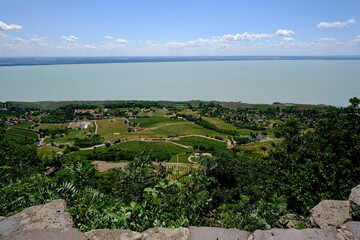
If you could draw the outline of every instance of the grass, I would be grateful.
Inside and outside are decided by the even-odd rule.
[[[207,129],[195,124],[195,123],[182,120],[177,120],[173,122],[152,123],[157,126],[149,129],[145,129],[141,131],[133,132],[126,132],[118,137],[123,140],[127,139],[148,138],[162,138],[182,136],[191,135],[199,135],[210,136],[214,137],[217,136],[226,137],[226,135]]]
[[[250,157],[255,157],[266,156],[271,149],[273,149],[272,143],[279,143],[280,140],[274,140],[272,141],[261,142],[257,142],[241,145],[235,146],[234,149],[239,151],[245,154]],[[263,149],[261,149],[265,147],[266,148],[265,152]]]
[[[38,133],[35,131],[24,128],[14,126],[9,128],[8,129],[6,132],[6,137],[7,137],[11,139],[20,139],[18,140],[26,139],[30,140],[35,141],[38,139]]]
[[[103,137],[104,137],[105,141],[110,141],[112,142],[116,140],[122,138],[119,136],[121,136],[125,133],[127,133],[127,129],[130,127],[125,123],[125,119],[121,118],[116,119],[98,120],[96,122],[98,126],[98,128],[97,133]],[[117,136],[113,135],[115,133],[119,133],[121,134]]]
[[[164,150],[172,154],[177,154],[186,152],[188,149],[169,143],[165,142],[152,142],[134,141],[130,141],[128,142],[124,142],[117,145],[116,144],[116,148],[129,151],[136,152],[149,151],[151,150],[155,152],[164,151]]]
[[[44,129],[62,129],[67,128],[69,124],[40,124],[39,126],[35,127],[35,130]]]
[[[53,146],[44,146],[37,148],[37,153],[38,153],[40,157],[45,158],[51,157],[53,155],[58,152],[61,152],[65,149],[61,149],[57,147]]]
[[[180,140],[173,141],[184,145],[195,147],[193,146],[203,146],[208,149],[209,148],[213,147],[217,151],[226,149],[227,145],[226,143],[210,139],[201,137],[182,137],[184,138],[180,138]]]
[[[171,160],[170,158],[170,162],[179,163],[189,163],[188,159],[191,154],[189,153],[180,153],[176,155],[172,155]]]
[[[82,159],[87,159],[88,155],[95,151],[99,153],[104,153],[110,150],[115,149],[126,151],[128,151],[135,152],[139,154],[144,151],[150,151],[159,152],[166,151],[173,155],[179,154],[183,154],[191,150],[166,142],[154,142],[132,141],[127,141],[129,142],[124,142],[108,148],[104,148],[85,150],[73,152],[68,155]],[[185,158],[184,156],[182,159]]]
[[[207,117],[202,117],[202,118],[210,123],[215,125],[217,127],[221,129],[227,130],[238,131],[239,129],[235,126],[222,120],[217,118]]]
[[[55,143],[74,142],[76,138],[82,139],[86,138],[86,134],[90,133],[90,129],[81,129],[77,131],[73,130],[70,130],[65,136],[65,137],[56,138],[52,139],[51,137],[47,137],[45,140],[46,143],[54,142]]]
[[[172,123],[183,122],[183,120],[172,119],[164,117],[154,117],[156,118],[151,118],[137,119],[133,121],[140,124],[140,127],[147,128],[155,127],[160,126],[164,123]]]

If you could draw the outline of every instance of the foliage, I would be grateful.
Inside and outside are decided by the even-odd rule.
[[[272,228],[280,217],[286,213],[286,202],[284,198],[280,198],[275,196],[268,201],[262,199],[258,201],[252,203],[249,196],[241,195],[239,200],[233,204],[224,204],[219,207],[215,212],[215,216],[219,218],[218,222],[222,226],[228,228],[237,228],[242,229],[248,231],[254,231],[257,229],[266,229],[268,230]]]
[[[283,142],[270,154],[269,160],[274,170],[274,181],[278,188],[288,199],[289,207],[300,213],[306,214],[315,204],[324,199],[343,199],[347,198],[350,189],[360,182],[360,120],[359,107],[357,99],[352,99],[353,104],[346,108],[330,109],[314,131],[301,132],[297,124],[293,120],[287,121],[282,129],[282,133],[285,138]]]

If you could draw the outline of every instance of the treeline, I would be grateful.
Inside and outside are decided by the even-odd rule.
[[[121,103],[109,104],[105,104],[104,107],[107,108],[113,109],[118,108],[149,108],[154,107],[158,108],[161,107],[159,103],[155,102],[123,102]]]

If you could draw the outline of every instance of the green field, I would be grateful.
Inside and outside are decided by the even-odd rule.
[[[248,135],[251,133],[256,133],[267,132],[269,135],[270,131],[268,130],[257,131],[246,129],[240,129],[233,125],[222,120],[217,118],[207,117],[203,117],[203,119],[213,124],[217,127],[221,129],[235,131],[239,133],[239,135],[244,136]]]
[[[121,138],[121,136],[125,133],[127,133],[127,129],[130,127],[125,123],[125,118],[116,118],[118,119],[101,120],[97,120],[96,122],[98,126],[97,134],[102,135],[100,136],[104,137],[105,141],[110,141],[112,142],[116,140]],[[120,135],[112,135],[115,133],[120,133]]]
[[[169,119],[171,118],[161,117],[157,117],[153,118],[148,118],[138,119],[134,120],[134,122],[139,123],[141,128],[150,128],[154,127],[163,126],[165,122],[166,123],[177,123],[182,122],[185,120]]]
[[[245,154],[250,157],[259,157],[266,156],[270,150],[274,149],[275,148],[271,145],[281,142],[281,140],[273,140],[271,141],[261,142],[247,143],[249,144],[239,145],[235,146],[233,149]],[[264,150],[265,148],[265,152]]]
[[[189,163],[188,159],[191,154],[189,153],[178,153],[180,154],[172,155],[172,156],[170,160],[170,162],[179,163]]]
[[[18,127],[12,126],[14,127],[9,127],[6,132],[6,137],[16,140],[23,140],[36,141],[38,138],[38,133],[35,131],[24,128]]]
[[[181,157],[182,161],[186,157],[181,154],[187,154],[188,157],[192,150],[181,147],[171,143],[165,142],[155,142],[133,141],[127,141],[129,142],[124,142],[108,148],[93,149],[87,150],[78,151],[70,153],[71,156],[78,157],[82,159],[87,159],[87,155],[88,155],[95,151],[99,153],[104,153],[116,149],[126,151],[135,152],[139,154],[144,151],[146,152],[150,151],[157,152],[162,152],[166,151],[173,155],[179,154],[179,163]]]
[[[145,151],[149,151],[151,150],[156,152],[157,151],[166,151],[172,154],[185,153],[183,152],[189,151],[188,149],[166,142],[154,142],[134,141],[130,141],[128,142],[124,142],[117,145],[116,144],[116,148],[123,150],[142,153],[140,152]]]
[[[37,151],[40,157],[45,158],[46,158],[50,157],[58,152],[61,152],[65,149],[61,149],[57,147],[53,146],[42,146],[38,148],[37,147]]]
[[[173,141],[184,145],[195,147],[196,146],[202,146],[206,148],[207,149],[212,148],[217,151],[226,149],[227,145],[225,142],[221,142],[219,141],[201,137],[182,137],[184,138],[180,138],[180,140]]]
[[[222,120],[217,118],[207,117],[202,117],[202,118],[210,123],[215,125],[217,127],[221,129],[227,130],[238,131],[239,129],[235,126]]]
[[[69,124],[65,123],[63,124],[40,124],[39,126],[35,127],[35,130],[44,129],[62,129],[67,128]]]

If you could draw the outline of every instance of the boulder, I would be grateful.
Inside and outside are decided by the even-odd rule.
[[[117,229],[96,229],[98,230],[93,230],[85,233],[85,236],[90,240],[130,240],[141,239],[142,234],[140,233],[129,230]]]
[[[356,220],[360,220],[360,185],[357,186],[353,188],[352,189],[349,198],[351,210],[351,214],[354,219]]]
[[[312,209],[310,211],[310,219],[311,225],[315,227],[319,227],[323,229],[330,228],[338,228],[342,226],[346,222],[351,220],[350,211],[350,201],[328,200],[323,200],[317,205]]]
[[[174,240],[172,239],[181,240],[189,240],[189,228],[162,228],[156,227],[158,228],[152,228],[140,233],[128,230],[118,229],[105,229],[93,230],[85,233],[85,236],[90,240]]]
[[[87,239],[81,232],[76,229],[66,229],[53,228],[51,229],[35,229],[22,231],[12,235],[10,235],[4,238],[0,238],[3,240],[87,240]]]
[[[73,228],[73,222],[70,215],[65,210],[66,205],[64,200],[59,199],[46,204],[34,206],[26,209],[12,216],[5,218],[0,221],[0,239],[12,240],[13,239],[57,239],[65,240],[80,239],[78,240],[86,239],[84,235],[78,230]]]
[[[343,236],[344,234],[347,238],[348,239],[355,239],[359,240],[360,238],[360,222],[358,221],[351,221],[344,224],[341,229],[344,233]]]
[[[187,228],[162,228],[158,227],[156,228],[152,228],[148,229],[142,233],[142,235],[141,240],[188,240],[189,238],[189,229]]]
[[[335,229],[303,229],[299,230],[295,229],[273,229],[269,230],[256,230],[253,234],[254,237],[253,240],[302,240],[306,239],[327,240],[344,240],[344,237]]]
[[[190,227],[190,236],[189,240],[247,240],[251,237],[250,233],[246,231],[242,231],[238,229],[229,229],[213,227]]]

